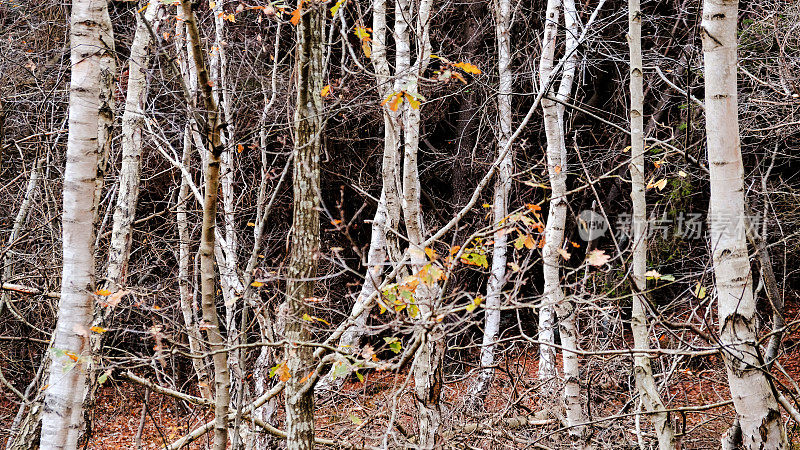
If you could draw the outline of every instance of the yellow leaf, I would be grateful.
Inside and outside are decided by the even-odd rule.
[[[362,43],[362,49],[366,58],[371,59],[371,45],[369,41],[370,40],[363,40]]]
[[[534,248],[535,244],[534,240],[533,239],[529,233],[528,235],[526,235],[523,243],[526,248],[530,250]]]
[[[93,326],[89,329],[92,331],[99,334],[105,333],[107,330],[108,329],[101,327],[97,326]]]
[[[338,11],[343,4],[346,0],[338,0],[334,5],[334,6],[330,8],[331,14],[333,16],[335,16]]]
[[[109,290],[105,289],[100,289],[96,291],[95,294],[101,296],[108,296],[112,294],[113,293]]]
[[[558,252],[565,260],[569,260],[571,256],[572,255],[565,250],[560,248],[559,247]]]
[[[138,14],[146,10],[148,7],[150,3],[148,1],[143,7],[138,10],[137,9],[137,14]]]
[[[621,151],[624,153],[626,153],[630,151],[631,150],[631,146],[627,146]]]
[[[331,324],[327,321],[323,319],[313,316],[308,315],[310,314],[304,313],[302,317],[303,320],[308,322],[317,321],[324,323],[329,326]]]
[[[254,227],[257,225],[253,222],[249,222],[248,221],[247,226]]]
[[[664,189],[665,188],[667,184],[667,180],[666,179],[662,179],[656,183],[655,184],[654,186],[660,191]]]
[[[426,255],[427,255],[430,260],[435,260],[437,256],[436,251],[428,247],[427,246],[424,250]]]
[[[698,298],[698,299],[702,299],[706,297],[706,287],[702,286],[700,282],[698,282],[694,290],[694,296]]]
[[[507,264],[512,271],[516,273],[517,272],[521,269],[519,265],[518,264],[514,262],[511,262]]]
[[[687,173],[682,170],[681,169],[678,173],[678,176],[682,178],[686,178],[688,175]]]
[[[264,282],[254,281],[250,284],[252,287],[256,287],[256,288],[264,286]]]
[[[654,270],[650,270],[645,273],[645,277],[647,277],[649,279],[653,279],[657,280],[661,278],[661,274],[658,272]]]
[[[371,39],[370,36],[369,32],[372,29],[361,26],[356,26],[355,31],[356,32],[354,32],[359,39],[363,41],[367,41]]]
[[[323,87],[320,94],[322,98],[327,98],[325,97],[329,96],[331,90],[331,86],[329,85],[327,85]]]
[[[408,102],[410,106],[414,109],[419,109],[421,104],[422,103],[413,96],[407,93],[404,93],[404,96]]]
[[[467,305],[465,309],[469,312],[471,312],[475,310],[482,302],[483,301],[482,297],[478,296],[473,300],[471,304]]]

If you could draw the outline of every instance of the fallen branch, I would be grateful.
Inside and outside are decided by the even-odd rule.
[[[148,380],[138,376],[129,371],[126,371],[119,375],[122,378],[144,386],[157,393],[165,395],[197,405],[204,406],[209,406],[213,405],[213,402],[207,399],[190,395],[168,388],[156,384]]]
[[[60,299],[60,293],[56,292],[48,292],[43,290],[39,288],[10,283],[3,283],[0,285],[0,289],[10,291],[31,295],[42,295],[49,298]]]

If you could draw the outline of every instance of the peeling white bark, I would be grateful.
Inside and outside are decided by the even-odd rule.
[[[70,83],[69,130],[63,196],[62,232],[63,236],[63,262],[61,295],[58,318],[53,339],[53,354],[43,407],[42,426],[40,445],[42,449],[75,449],[82,429],[82,406],[86,390],[86,372],[92,356],[89,337],[92,318],[95,284],[95,257],[94,250],[98,192],[102,182],[102,154],[108,141],[107,118],[101,118],[108,100],[103,98],[102,83],[114,75],[108,73],[108,58],[113,59],[113,34],[106,1],[94,0],[75,0],[72,5],[70,31],[72,74]]]
[[[647,317],[646,281],[647,261],[647,207],[645,191],[645,161],[643,109],[644,104],[642,50],[641,43],[641,17],[640,0],[629,0],[629,29],[628,40],[630,51],[630,113],[631,135],[631,162],[630,167],[631,185],[633,241],[632,261],[633,269],[631,275],[634,287],[631,320],[631,327],[635,349],[649,349],[649,327]],[[647,354],[637,353],[634,357],[634,373],[639,397],[646,410],[651,413],[649,417],[653,424],[658,440],[660,450],[674,449],[676,445],[674,430],[670,421],[669,413],[659,412],[665,409],[653,375],[650,359]]]
[[[744,171],[741,153],[737,105],[737,28],[738,0],[704,0],[701,25],[705,76],[705,105],[711,194],[709,204],[711,242],[718,308],[720,335],[731,394],[741,429],[744,448],[787,449],[786,437],[778,404],[769,381],[762,371],[764,362],[756,343],[758,332],[749,257],[745,236]]]
[[[555,355],[555,347],[549,344],[555,344],[555,305],[563,300],[563,292],[560,286],[558,251],[563,240],[563,232],[566,215],[566,201],[563,197],[566,190],[564,165],[562,161],[560,131],[556,105],[554,101],[547,99],[547,95],[554,95],[553,89],[549,89],[547,94],[541,101],[544,117],[544,123],[547,140],[547,163],[552,189],[552,194],[545,232],[545,244],[543,249],[544,297],[539,312],[539,333],[538,339],[541,343],[539,351],[539,379],[543,381],[552,381],[556,378]],[[553,68],[559,17],[560,0],[548,0],[545,15],[546,20],[542,45],[542,54],[540,60],[539,79],[543,86],[550,80]]]
[[[470,402],[474,408],[480,408],[486,395],[489,393],[494,375],[495,349],[500,325],[502,297],[502,291],[506,281],[507,247],[507,235],[501,223],[508,214],[508,204],[512,181],[514,150],[504,155],[498,168],[493,204],[494,225],[497,230],[494,235],[492,266],[488,283],[485,307],[485,323],[480,360],[481,370],[470,395]],[[507,146],[512,132],[512,90],[513,74],[511,68],[511,23],[512,13],[510,0],[499,0],[495,9],[496,33],[498,52],[499,89],[498,96],[498,119],[500,131],[497,148],[499,153]]]

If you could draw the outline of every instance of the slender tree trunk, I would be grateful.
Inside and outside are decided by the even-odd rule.
[[[30,207],[33,202],[33,197],[36,191],[44,162],[44,158],[40,158],[35,161],[32,167],[31,173],[20,208],[14,220],[11,232],[8,237],[7,243],[9,250],[0,260],[2,269],[2,276],[0,276],[0,282],[5,283],[12,279],[13,271],[13,264],[12,253],[10,249],[16,242],[19,237],[27,218]],[[0,295],[0,314],[2,314],[6,305],[10,298],[10,291],[3,291]]]
[[[184,130],[181,164],[186,168],[187,172],[181,171],[181,180],[176,207],[176,222],[178,233],[178,282],[181,312],[186,330],[190,351],[196,355],[206,351],[200,330],[199,315],[197,301],[197,290],[190,287],[194,274],[190,271],[191,249],[191,235],[187,210],[187,203],[191,201],[190,190],[190,180],[186,174],[190,168],[192,148],[192,121],[188,120]],[[186,59],[190,48],[186,39],[186,27],[182,8],[177,8],[175,35],[175,44],[179,68],[182,76],[189,86],[196,84],[196,77],[191,77],[190,65]],[[212,401],[213,397],[208,369],[210,365],[208,358],[192,358],[192,365],[197,378],[198,388],[202,398]]]
[[[744,225],[744,169],[741,155],[737,105],[737,30],[738,0],[704,0],[701,26],[704,57],[707,141],[710,175],[710,234],[718,305],[720,340],[723,347],[729,384],[745,448],[787,449],[786,437],[773,387],[763,372],[764,361],[757,346],[756,311]]]
[[[544,123],[547,140],[547,161],[552,190],[552,194],[545,232],[545,244],[543,248],[544,298],[539,311],[539,334],[538,339],[541,343],[539,351],[539,379],[543,381],[552,381],[556,378],[555,355],[555,347],[551,344],[555,344],[555,330],[556,324],[555,305],[564,299],[560,284],[558,253],[563,237],[567,207],[564,195],[566,191],[564,164],[561,160],[560,129],[555,101],[546,98],[554,93],[551,89],[541,102],[544,115]],[[548,0],[545,15],[545,25],[540,62],[540,82],[545,83],[549,81],[553,69],[558,25],[560,0]]]
[[[338,344],[338,349],[343,352],[357,352],[362,338],[366,331],[366,320],[378,287],[382,282],[385,262],[389,261],[393,263],[399,261],[399,246],[395,235],[386,230],[396,230],[399,223],[401,205],[397,186],[398,182],[399,146],[400,135],[399,114],[385,106],[383,110],[384,128],[384,154],[382,162],[382,180],[383,186],[376,212],[371,224],[371,237],[367,257],[367,270],[364,282],[351,311],[363,311],[355,317],[355,321],[342,335]],[[391,92],[391,77],[386,48],[386,0],[374,0],[373,5],[373,13],[371,59],[376,75],[377,90],[380,98],[385,99]],[[337,391],[348,377],[333,378],[334,367],[324,376],[317,385],[320,390]]]
[[[419,446],[426,449],[437,447],[440,439],[441,416],[440,393],[442,381],[442,362],[444,351],[444,344],[440,326],[435,325],[427,331],[423,343],[417,351],[412,367],[414,382],[414,391],[418,409],[419,433]],[[397,0],[395,15],[395,30],[397,49],[396,71],[398,76],[395,85],[395,92],[404,91],[412,96],[417,95],[419,78],[424,72],[429,62],[431,52],[429,31],[432,0],[421,0],[416,13],[410,0]],[[415,273],[419,272],[428,262],[423,246],[425,230],[420,203],[421,190],[418,168],[418,155],[421,114],[421,107],[413,107],[407,102],[402,107],[402,125],[404,144],[402,191],[403,216],[409,243],[409,252],[411,267]],[[439,288],[436,284],[420,283],[415,292],[415,297],[419,310],[416,320],[419,326],[428,327],[431,323],[437,307]],[[414,17],[414,39],[418,53],[415,63],[411,66],[410,26],[409,20]]]
[[[148,91],[147,75],[151,49],[151,35],[148,26],[149,22],[157,31],[158,23],[154,20],[162,7],[158,2],[151,2],[142,16],[137,15],[137,26],[131,46],[125,107],[122,119],[122,162],[119,174],[119,183],[117,200],[113,211],[112,234],[109,246],[108,263],[106,277],[103,283],[106,289],[112,292],[122,289],[126,278],[132,238],[132,226],[135,216],[140,180],[140,168],[142,152],[142,133],[144,114]],[[107,155],[110,146],[111,130],[113,123],[113,93],[115,86],[110,75],[104,82],[105,107],[101,107],[101,140],[104,134],[108,149],[102,154]],[[98,364],[91,365],[89,387],[84,407],[88,411],[93,410],[96,398],[99,357],[101,353],[104,339],[104,334],[91,334],[92,351]],[[95,310],[94,325],[103,326],[114,311],[111,307]],[[87,434],[91,429],[91,418],[87,416]],[[110,61],[113,74],[113,56]]]
[[[499,166],[495,187],[493,209],[494,223],[497,230],[494,236],[492,266],[487,288],[485,315],[485,326],[481,351],[480,363],[482,368],[472,392],[470,401],[475,409],[482,407],[483,400],[489,392],[494,375],[495,353],[496,341],[498,336],[501,316],[502,291],[506,281],[507,245],[507,234],[501,223],[508,214],[509,193],[512,187],[512,179],[514,152],[509,150]],[[498,138],[498,152],[505,148],[512,133],[512,90],[513,74],[511,70],[511,23],[512,13],[510,0],[499,0],[495,9],[496,33],[498,52],[499,91],[498,96],[498,117],[500,132]]]
[[[575,302],[565,296],[560,279],[560,251],[564,243],[564,233],[567,211],[567,154],[565,140],[564,108],[551,99],[554,97],[562,101],[567,100],[571,93],[578,56],[577,52],[578,40],[577,13],[574,0],[550,0],[547,5],[544,45],[540,68],[540,79],[542,84],[547,83],[552,76],[560,2],[563,6],[565,14],[565,58],[564,70],[557,94],[551,90],[542,100],[544,123],[547,140],[547,161],[552,193],[545,232],[543,256],[546,301],[540,314],[540,341],[552,343],[554,326],[550,322],[553,318],[552,312],[545,312],[545,308],[553,308],[557,316],[561,338],[564,381],[564,404],[569,432],[574,445],[581,448],[587,448],[585,420],[581,398],[579,357],[575,352],[578,348],[578,337]],[[542,356],[550,358],[544,366],[540,363],[540,378],[547,380],[556,373],[553,361],[555,349],[544,344]]]
[[[131,245],[132,226],[134,219],[139,190],[142,152],[142,131],[148,92],[147,75],[152,48],[151,34],[145,21],[152,24],[156,31],[158,25],[153,23],[161,8],[160,2],[150,2],[142,17],[137,15],[137,25],[130,51],[126,98],[122,121],[122,163],[119,175],[119,191],[113,217],[112,235],[110,243],[107,274],[107,282],[110,290],[122,289],[125,280]]]
[[[632,278],[634,287],[631,326],[635,349],[649,349],[649,327],[647,317],[646,281],[647,261],[647,210],[644,175],[645,165],[644,151],[643,112],[644,101],[641,35],[641,12],[639,0],[629,0],[629,29],[628,40],[630,51],[630,93],[631,161],[630,167],[631,181],[631,196],[633,208],[633,231]],[[665,409],[653,376],[650,359],[646,354],[636,354],[634,358],[634,372],[639,396],[646,410],[651,413],[649,417],[654,426],[661,450],[674,449],[676,445],[675,436],[668,412],[657,412]]]
[[[306,376],[312,371],[313,348],[299,343],[308,341],[311,335],[302,317],[311,312],[306,299],[314,296],[314,279],[316,275],[320,249],[319,200],[320,177],[319,160],[320,156],[323,106],[321,97],[323,69],[323,51],[325,3],[312,0],[301,5],[303,9],[303,15],[297,26],[297,96],[295,114],[295,131],[293,189],[294,193],[290,259],[287,272],[287,302],[289,311],[286,324],[285,338],[287,342],[286,356],[290,377],[286,384],[286,418],[287,448],[291,450],[312,449],[314,441],[314,389],[304,389]]]
[[[224,450],[228,445],[227,420],[230,398],[230,375],[227,362],[228,354],[220,328],[219,318],[216,309],[216,277],[214,252],[216,245],[215,235],[220,169],[220,157],[224,149],[221,139],[221,126],[218,108],[213,96],[211,85],[204,59],[195,17],[190,1],[184,0],[182,4],[184,17],[187,27],[188,40],[193,49],[192,54],[197,72],[198,81],[206,111],[206,121],[204,129],[206,144],[209,150],[205,170],[206,174],[200,249],[201,271],[201,300],[204,325],[210,349],[214,353],[212,359],[214,367],[215,403],[214,450]]]
[[[108,103],[103,97],[102,82],[109,77],[107,58],[113,58],[113,34],[106,1],[75,0],[72,5],[70,34],[72,73],[70,87],[69,128],[63,197],[64,204],[62,220],[63,244],[63,262],[61,296],[52,352],[49,380],[45,394],[40,445],[44,449],[75,449],[82,429],[82,406],[86,389],[86,371],[92,357],[90,339],[95,283],[95,225],[99,187],[102,182],[102,154],[107,144],[107,119],[101,117],[109,112],[100,110]]]

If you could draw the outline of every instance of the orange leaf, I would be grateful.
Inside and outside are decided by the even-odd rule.
[[[284,382],[288,381],[291,377],[291,374],[286,363],[284,363],[278,368],[277,373],[279,376],[280,381]]]
[[[108,296],[112,294],[112,292],[106,289],[100,289],[96,291],[95,294],[101,296]]]
[[[320,94],[322,98],[325,98],[330,95],[331,87],[330,85],[327,85],[323,87]]]
[[[65,351],[64,354],[69,357],[72,361],[76,362],[79,360],[79,356],[75,353],[71,351]]]
[[[560,173],[562,169],[560,165],[555,165],[553,169],[556,174],[558,174]]]
[[[403,92],[399,92],[395,94],[394,93],[392,101],[389,104],[391,110],[393,111],[397,111],[399,107],[403,100]]]
[[[452,72],[451,75],[451,77],[460,81],[464,84],[468,84],[467,83],[466,79],[459,73],[457,72]]]
[[[107,330],[108,329],[101,327],[97,326],[93,326],[89,329],[92,331],[99,334],[105,333]]]
[[[459,68],[465,72],[467,73],[474,74],[476,75],[481,73],[480,69],[476,66],[469,63],[461,62],[454,64],[454,66],[458,68]]]
[[[530,204],[530,203],[525,205],[530,211],[535,213],[541,211],[541,206],[536,204]]]
[[[432,249],[428,247],[427,246],[424,250],[426,255],[427,255],[430,260],[435,260],[437,256],[435,250]]]
[[[290,19],[290,23],[295,26],[297,26],[298,25],[302,15],[302,2],[303,4],[302,0],[298,6],[298,8],[293,11]]]
[[[242,153],[243,149],[244,151],[244,146],[241,144],[237,144],[237,151],[238,153]]]
[[[530,250],[533,249],[535,244],[533,239],[530,235],[526,235],[524,241],[524,245],[526,248]]]

